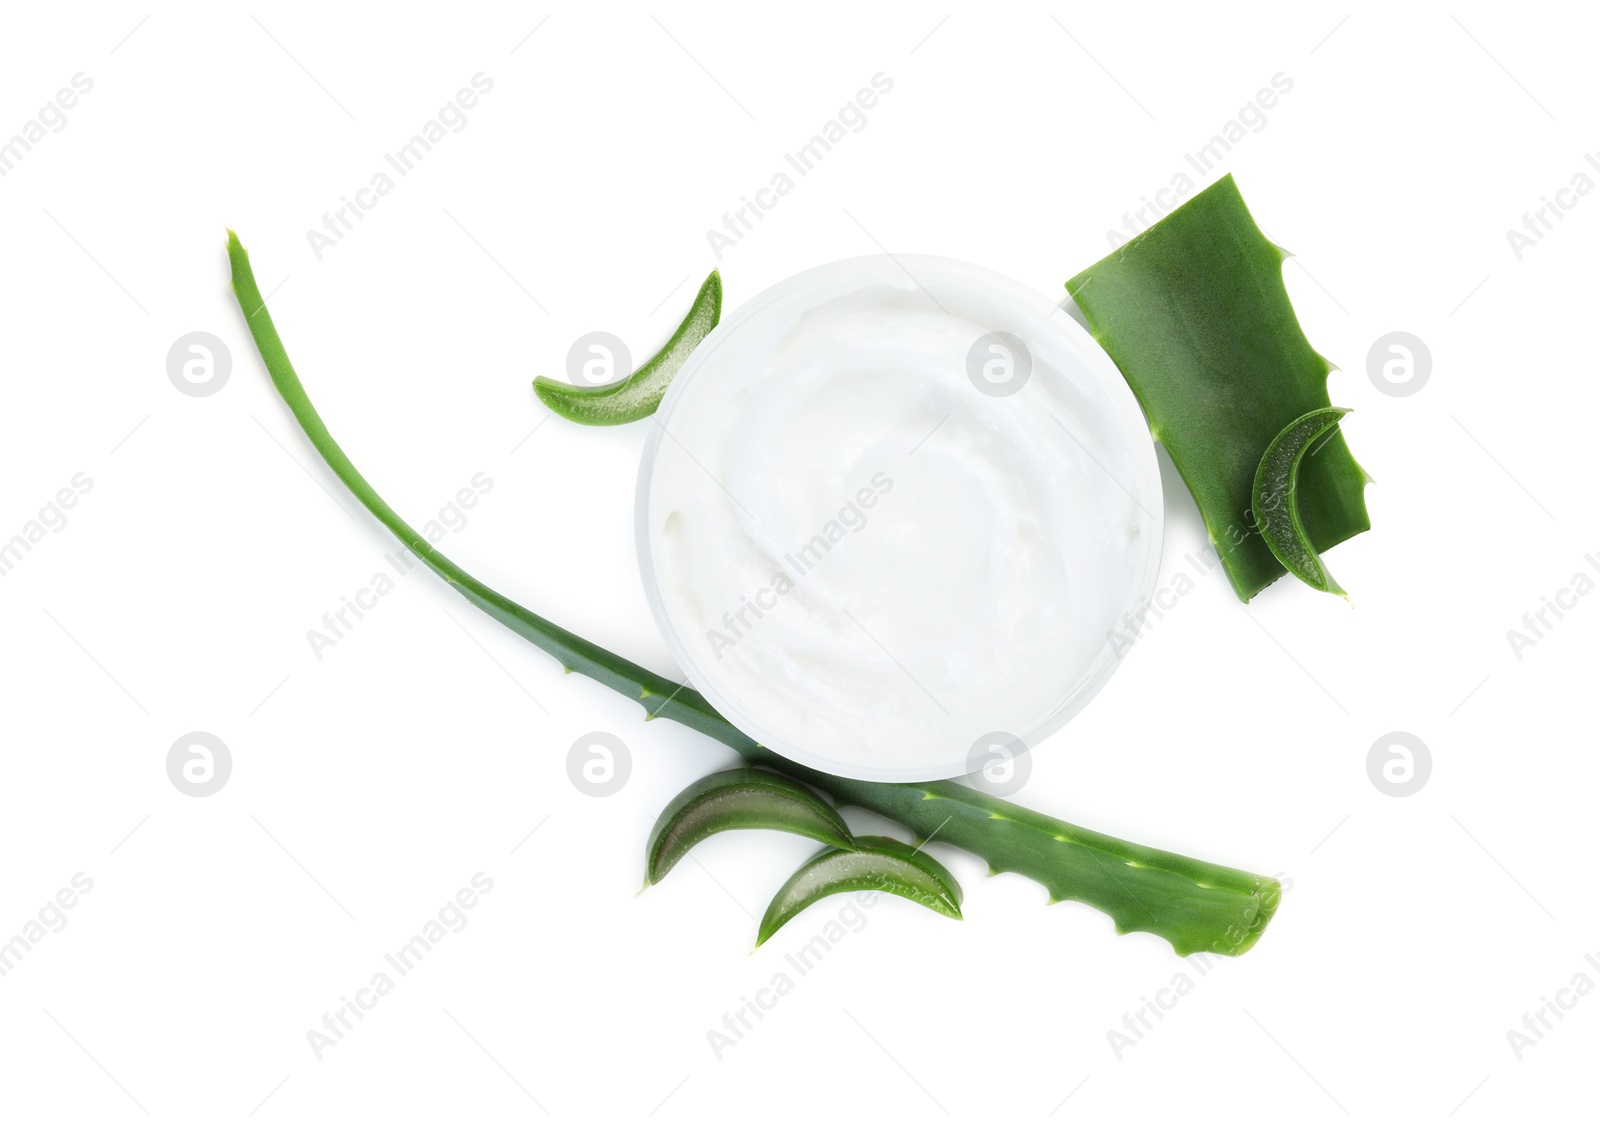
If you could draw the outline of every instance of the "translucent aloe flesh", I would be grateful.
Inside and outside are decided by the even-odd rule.
[[[1304,459],[1350,410],[1338,407],[1315,410],[1291,422],[1267,448],[1260,461],[1253,486],[1252,499],[1258,529],[1278,560],[1295,576],[1317,590],[1347,596],[1327,570],[1305,530],[1298,506],[1298,475]]]
[[[388,506],[333,439],[293,369],[237,236],[230,231],[228,245],[233,288],[270,378],[315,449],[358,500],[431,569],[475,606],[575,671],[646,705],[647,716],[673,719],[725,744],[751,764],[768,766],[831,793],[836,804],[854,804],[893,819],[921,836],[953,845],[986,860],[994,871],[1013,871],[1043,884],[1053,899],[1082,901],[1110,915],[1119,932],[1147,931],[1168,940],[1180,955],[1204,950],[1226,955],[1242,954],[1256,942],[1277,907],[1280,891],[1276,880],[1202,862],[1098,834],[950,782],[911,784],[858,782],[817,773],[778,757],[730,724],[693,688],[675,683],[582,638],[492,590],[444,556]]]
[[[1251,217],[1230,174],[1068,282],[1068,290],[1141,403],[1155,439],[1163,443],[1194,498],[1235,592],[1246,601],[1287,571],[1254,525],[1251,509],[1253,481],[1263,453],[1282,429],[1306,413],[1331,406],[1326,387],[1331,364],[1313,349],[1299,327],[1283,283],[1282,262],[1289,254],[1266,239]],[[1299,515],[1309,541],[1320,553],[1370,527],[1363,495],[1367,478],[1339,434],[1302,461],[1297,492]]]
[[[540,376],[534,380],[534,390],[539,399],[555,413],[577,423],[603,426],[629,423],[653,415],[680,367],[720,320],[722,293],[720,274],[714,270],[703,283],[687,314],[667,343],[647,362],[630,375],[604,386],[576,386]]]
[[[798,782],[762,769],[744,768],[713,773],[684,789],[665,807],[651,832],[647,849],[647,884],[659,883],[696,844],[717,833],[735,830],[763,830],[782,831],[808,837],[836,848],[850,848],[852,841],[850,830],[834,809],[830,808],[815,793]]]
[[[885,837],[863,836],[847,847],[825,849],[806,862],[777,892],[766,911],[758,929],[757,947],[763,944],[798,914],[819,901],[833,895],[857,891],[881,891],[921,905],[953,919],[961,919],[962,892],[958,883],[943,865],[920,849]]]

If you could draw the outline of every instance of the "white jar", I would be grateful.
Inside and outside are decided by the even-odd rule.
[[[706,339],[681,370],[654,418],[641,469],[637,505],[638,545],[646,595],[670,649],[692,685],[741,730],[784,756],[818,770],[865,780],[916,781],[958,776],[982,767],[997,749],[1034,745],[1072,718],[1106,682],[1121,656],[1127,620],[1148,606],[1160,557],[1163,495],[1152,440],[1135,399],[1105,352],[1065,312],[1034,291],[983,268],[935,257],[877,256],[830,263],[785,280],[739,308]]]

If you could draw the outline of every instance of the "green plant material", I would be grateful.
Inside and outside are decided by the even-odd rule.
[[[1278,560],[1296,577],[1318,590],[1348,597],[1327,571],[1314,544],[1307,534],[1299,511],[1297,486],[1300,467],[1310,445],[1339,424],[1350,409],[1330,407],[1311,411],[1287,425],[1268,446],[1259,463],[1253,486],[1252,507],[1259,531]]]
[[[1043,884],[1054,902],[1070,900],[1093,906],[1111,917],[1119,934],[1142,931],[1165,937],[1180,956],[1202,951],[1226,955],[1242,955],[1256,943],[1281,901],[1279,881],[1124,841],[1085,829],[950,781],[901,785],[856,781],[780,761],[765,751],[755,757],[829,794],[837,806],[853,805],[890,818],[923,839],[963,847],[988,861],[992,874],[1015,871]]]
[[[866,890],[881,891],[905,898],[954,919],[961,919],[961,889],[951,874],[933,857],[889,837],[866,836],[857,838],[853,847],[827,849],[808,860],[779,890],[765,912],[758,931],[757,948],[803,910],[829,895]]]
[[[628,377],[602,386],[589,387],[572,385],[538,375],[532,385],[537,396],[550,410],[576,423],[590,425],[620,425],[653,415],[673,378],[692,352],[720,321],[722,286],[719,272],[714,270],[703,283],[682,323],[658,353]]]
[[[1257,535],[1250,512],[1253,481],[1262,452],[1288,423],[1316,409],[1330,407],[1326,380],[1332,366],[1309,345],[1295,317],[1282,279],[1282,261],[1289,254],[1266,239],[1253,221],[1230,174],[1068,282],[1068,290],[1141,403],[1156,439],[1164,444],[1194,498],[1236,594],[1245,602],[1286,571],[1265,540]],[[1307,540],[1319,553],[1371,527],[1363,497],[1367,477],[1338,435],[1304,460],[1299,489],[1300,511]]]
[[[847,824],[818,795],[797,781],[762,769],[744,768],[713,773],[681,791],[662,812],[651,833],[647,853],[647,884],[657,884],[692,847],[713,834],[734,830],[763,829],[795,833],[838,848],[849,848],[853,842]]]
[[[1210,948],[1221,954],[1240,954],[1254,943],[1277,906],[1277,882],[1116,841],[951,783],[911,784],[853,782],[817,773],[778,757],[729,723],[692,687],[675,683],[558,626],[492,590],[439,553],[385,503],[332,438],[297,377],[265,305],[244,249],[230,230],[228,246],[234,290],[268,374],[315,449],[367,509],[450,586],[481,610],[573,670],[645,705],[648,718],[670,718],[728,746],[748,762],[767,766],[830,792],[836,800],[876,811],[927,837],[931,836],[985,859],[995,871],[1013,871],[1040,882],[1056,899],[1080,898],[1104,910],[1116,906],[1119,930],[1147,930],[1169,940],[1181,953]],[[1144,905],[1142,917],[1133,915],[1124,904]],[[1179,881],[1192,877],[1189,890]]]
[[[383,500],[355,467],[329,433],[295,373],[252,272],[247,253],[231,230],[228,245],[233,288],[256,344],[273,383],[316,450],[361,503],[418,558],[475,606],[559,660],[568,671],[577,671],[618,692],[646,702],[672,700],[675,710],[696,716],[711,709],[693,689],[678,690],[672,683],[550,622],[489,588],[457,566],[410,526]],[[753,744],[726,722],[714,736],[732,745],[741,739],[746,747]]]

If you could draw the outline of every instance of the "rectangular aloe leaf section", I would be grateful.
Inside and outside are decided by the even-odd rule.
[[[1067,289],[1142,404],[1154,437],[1164,445],[1199,507],[1211,540],[1240,599],[1247,601],[1286,571],[1256,529],[1250,510],[1253,481],[1262,454],[1283,427],[1313,409],[1330,407],[1326,378],[1332,366],[1306,340],[1293,311],[1282,278],[1283,251],[1261,234],[1230,174],[1068,282]],[[1320,552],[1370,528],[1363,496],[1367,477],[1337,432],[1302,462],[1297,501],[1305,530]]]

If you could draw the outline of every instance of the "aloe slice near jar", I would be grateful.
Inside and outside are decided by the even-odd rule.
[[[625,424],[653,415],[673,378],[692,352],[717,325],[721,315],[722,289],[720,274],[714,269],[699,289],[688,313],[662,349],[626,378],[601,386],[576,386],[540,376],[533,383],[535,394],[552,411],[576,423],[601,426]]]

